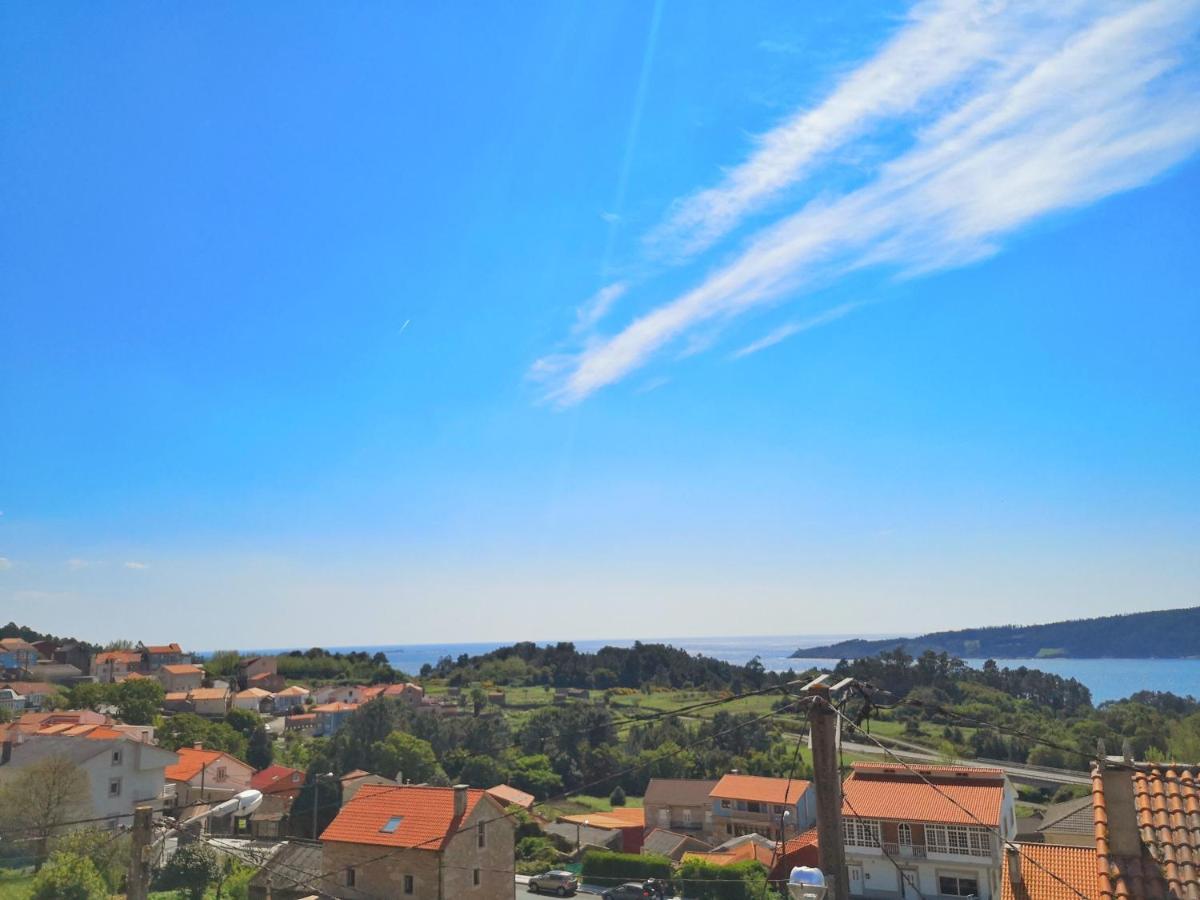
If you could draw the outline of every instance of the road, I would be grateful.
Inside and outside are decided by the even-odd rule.
[[[1087,773],[1015,764],[1010,762],[986,759],[963,760],[964,765],[975,765],[1001,768],[1012,781],[1037,787],[1048,787],[1067,784],[1076,785],[1091,785],[1091,779]],[[891,754],[908,762],[942,762],[942,757],[929,751],[919,750],[909,745],[909,749],[891,749]],[[886,755],[885,751],[877,745],[869,743],[859,743],[844,738],[841,745],[846,751],[867,755]]]

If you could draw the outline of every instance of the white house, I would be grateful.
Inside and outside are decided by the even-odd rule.
[[[274,711],[279,714],[286,714],[296,707],[302,708],[311,696],[311,692],[305,687],[298,685],[292,685],[274,694]]]
[[[148,804],[162,810],[171,792],[166,783],[165,770],[179,759],[176,754],[159,747],[129,739],[123,733],[101,727],[90,730],[86,736],[48,735],[29,736],[17,743],[8,745],[7,759],[0,755],[0,782],[13,777],[32,764],[54,757],[67,758],[85,772],[88,782],[89,809],[81,810],[81,818],[111,817],[99,823],[100,827],[114,828],[120,825],[130,825],[135,807]]]
[[[241,691],[234,695],[232,703],[233,707],[257,713],[263,709],[265,700],[269,706],[273,697],[272,693],[257,687]]]
[[[1001,896],[1002,842],[1015,836],[1015,792],[1002,770],[961,766],[913,765],[911,770],[898,764],[856,763],[843,785],[843,830],[851,896],[903,898],[962,896],[996,900]]]
[[[250,787],[253,769],[250,765],[222,751],[194,747],[178,749],[178,761],[166,770],[166,780],[175,787],[175,801],[180,807],[202,801],[220,802]]]

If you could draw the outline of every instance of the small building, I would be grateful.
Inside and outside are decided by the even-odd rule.
[[[417,900],[515,900],[514,838],[515,826],[498,802],[483,791],[460,786],[449,788],[420,786],[395,787],[367,785],[350,800],[321,835],[324,871],[330,873],[326,882],[317,885],[341,898],[413,897]]]
[[[24,710],[26,703],[26,698],[14,689],[10,687],[0,688],[0,709],[7,711],[10,715],[14,716],[19,714]]]
[[[302,770],[278,764],[274,764],[253,774],[250,781],[250,787],[266,794],[276,794],[285,796],[290,799],[294,799],[299,793],[304,784],[305,774]]]
[[[800,779],[773,778],[732,773],[723,777],[710,792],[711,824],[705,831],[715,842],[756,833],[771,840],[782,840],[787,834],[796,835],[815,824],[815,793],[810,782]]]
[[[756,833],[749,833],[731,839],[707,851],[699,852],[684,852],[681,861],[698,860],[714,865],[722,866],[751,861],[757,861],[769,870],[777,855],[777,842],[763,837]]]
[[[154,674],[162,684],[165,692],[186,692],[200,688],[205,676],[205,671],[199,666],[192,664],[166,664],[159,667]]]
[[[116,683],[122,681],[132,672],[137,672],[141,670],[143,662],[141,651],[125,650],[112,650],[102,652],[96,655],[92,664],[92,674],[100,683]]]
[[[713,813],[710,795],[719,783],[715,780],[650,778],[643,801],[647,828],[657,828],[680,834],[690,834],[712,844]],[[728,836],[722,835],[722,841]]]
[[[178,643],[172,643],[165,645],[145,645],[139,642],[137,648],[142,658],[145,671],[151,673],[166,665],[176,665],[191,662]]]
[[[256,687],[272,693],[282,689],[286,686],[286,682],[282,675],[271,672],[261,672],[247,677],[247,687]]]
[[[232,707],[258,713],[273,710],[273,695],[269,692],[257,687],[252,687],[233,695]]]
[[[25,701],[24,708],[28,709],[39,710],[46,708],[48,701],[59,693],[59,685],[43,682],[20,681],[6,681],[0,683],[0,688],[8,688],[23,696]]]
[[[32,643],[16,637],[0,638],[0,670],[26,670],[32,667],[41,656],[38,650]]]
[[[399,782],[397,780],[363,770],[357,769],[343,775],[340,779],[342,801],[343,805],[354,797],[362,787],[369,785],[386,786],[398,786]]]
[[[1046,843],[1058,845],[1094,847],[1094,824],[1092,800],[1090,796],[1054,804],[1028,818],[1018,818],[1016,841],[1028,843]]]
[[[306,703],[311,696],[309,689],[299,685],[293,685],[282,689],[274,694],[273,709],[278,714],[285,714],[296,708],[303,709]]]
[[[359,709],[359,703],[350,703],[332,702],[313,707],[312,712],[316,717],[314,733],[317,737],[332,734],[338,730],[350,716]]]
[[[231,694],[228,687],[213,687],[211,688],[198,688],[188,692],[188,699],[192,706],[194,712],[198,715],[214,717],[224,717],[228,712],[230,706]]]
[[[621,851],[628,853],[640,853],[643,845],[645,826],[644,809],[632,807],[616,807],[609,811],[577,815],[560,816],[559,822],[570,825],[585,825],[592,828],[617,832],[621,835]]]
[[[293,732],[305,735],[311,735],[315,732],[317,719],[316,715],[312,713],[304,713],[286,716],[284,720],[284,728],[285,732]]]
[[[652,828],[644,839],[641,853],[646,854],[653,854],[667,857],[678,863],[686,852],[707,852],[713,848],[692,834],[681,834],[658,828]]]
[[[178,749],[178,761],[166,769],[165,778],[175,786],[175,806],[188,807],[200,803],[219,803],[250,787],[253,771],[250,765],[223,751],[207,750],[200,746]]]

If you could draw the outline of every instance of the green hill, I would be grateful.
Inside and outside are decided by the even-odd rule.
[[[914,656],[929,650],[964,658],[993,658],[997,659],[1066,657],[1075,658],[1200,658],[1200,607],[1182,609],[1137,613],[1028,626],[1002,626],[930,633],[918,637],[876,640],[854,639],[816,647],[802,648],[792,654],[792,658],[854,658],[872,656],[901,647]]]

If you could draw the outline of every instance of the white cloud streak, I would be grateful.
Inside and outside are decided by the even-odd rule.
[[[628,284],[624,282],[615,282],[602,288],[580,306],[576,312],[575,334],[584,333],[591,330],[606,316],[613,306],[628,290]]]
[[[864,266],[888,265],[912,275],[966,263],[996,253],[1001,238],[1047,214],[1082,206],[1114,193],[1143,185],[1192,153],[1200,142],[1200,101],[1195,66],[1187,63],[1200,11],[1198,0],[1152,0],[1111,11],[1108,5],[1066,6],[1087,20],[1073,22],[1070,33],[1048,42],[1039,32],[1018,40],[1030,17],[1007,3],[968,3],[964,1],[935,7],[963,14],[974,8],[988,22],[998,9],[1018,24],[999,29],[1012,44],[986,75],[958,86],[952,102],[914,127],[912,144],[880,167],[872,181],[840,195],[813,201],[754,236],[740,254],[685,293],[639,317],[616,334],[558,363],[559,380],[551,396],[570,405],[639,368],[671,341],[702,323],[718,324],[805,287]],[[910,77],[909,57],[894,50],[906,40],[902,32],[878,57],[847,77],[845,84],[860,85],[864,70],[887,82]],[[807,139],[788,123],[763,146],[792,147],[794,155],[773,170],[796,173],[811,156]],[[712,205],[695,234],[718,235],[748,207],[740,202]],[[747,195],[762,199],[787,179],[762,176]],[[988,40],[971,52],[976,65],[1007,48]],[[930,13],[905,27],[924,33]],[[970,63],[936,63],[957,75]],[[871,109],[903,107],[897,95]],[[973,47],[983,40],[968,30],[962,44]],[[893,59],[895,69],[881,68],[880,59]]]
[[[739,359],[776,345],[795,335],[832,322],[842,318],[861,306],[863,302],[853,302],[840,305],[817,315],[802,320],[789,322],[778,327],[759,339],[743,347],[731,354],[731,359]]]
[[[150,567],[148,563],[133,561],[128,561],[123,563],[124,568],[134,570],[145,570]]]

